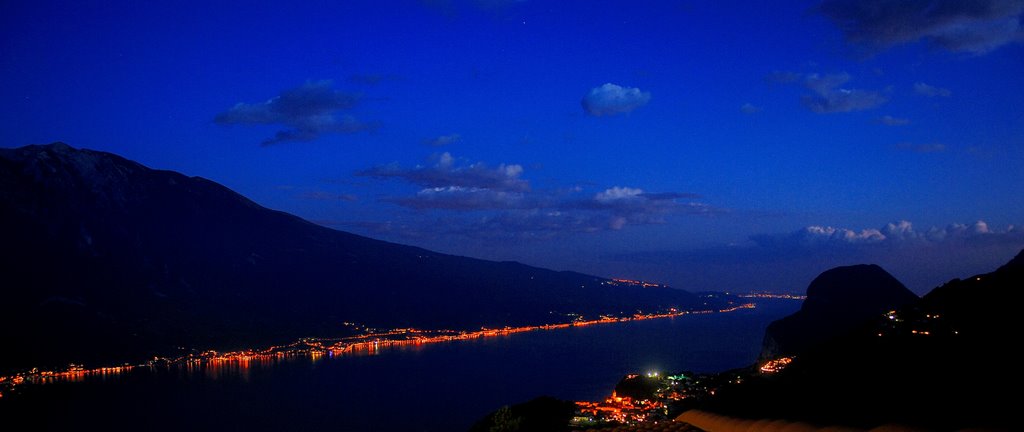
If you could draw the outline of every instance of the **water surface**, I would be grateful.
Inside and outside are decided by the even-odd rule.
[[[625,373],[653,371],[716,371],[748,365],[756,359],[766,324],[799,308],[799,301],[762,301],[759,308],[723,314],[700,315],[516,334],[509,336],[384,350],[376,355],[290,359],[276,362],[253,362],[247,367],[146,370],[110,377],[88,377],[81,382],[22,387],[20,394],[0,400],[0,414],[6,419],[17,417],[29,420],[35,429],[176,430],[296,430],[302,428],[343,431],[463,431],[482,416],[503,405],[547,395],[570,400],[601,400]]]

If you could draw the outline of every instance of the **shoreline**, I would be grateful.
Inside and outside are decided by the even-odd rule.
[[[209,350],[177,357],[158,357],[140,364],[125,363],[121,365],[90,368],[74,364],[60,370],[42,370],[34,369],[0,377],[0,403],[20,386],[73,382],[80,382],[90,377],[101,377],[114,376],[138,370],[151,370],[180,367],[190,370],[203,368],[238,367],[248,368],[252,362],[270,362],[288,359],[308,358],[315,361],[325,356],[331,357],[355,354],[375,355],[380,349],[421,346],[430,344],[496,337],[528,332],[554,330],[586,326],[678,317],[682,316],[733,312],[744,309],[753,309],[757,307],[755,303],[744,303],[726,308],[711,310],[680,311],[673,309],[663,313],[639,314],[622,317],[603,316],[597,319],[589,320],[578,319],[570,322],[517,327],[485,328],[474,331],[461,331],[444,329],[426,330],[411,328],[401,328],[370,332],[360,335],[337,338],[302,338],[291,343],[282,345],[274,345],[261,349],[252,349],[224,352]]]

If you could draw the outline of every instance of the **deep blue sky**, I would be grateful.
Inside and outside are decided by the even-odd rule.
[[[1024,247],[1024,101],[1023,1],[829,1],[788,2],[423,0],[417,1],[273,2],[0,2],[0,146],[63,141],[73,146],[114,152],[149,166],[213,179],[258,202],[334,228],[451,253],[667,283],[690,290],[802,290],[814,275],[834,265],[877,261],[919,293],[949,279],[991,270]]]

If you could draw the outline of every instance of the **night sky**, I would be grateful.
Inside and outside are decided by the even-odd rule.
[[[113,152],[149,166],[212,179],[270,208],[290,212],[328,227],[454,254],[666,283],[689,290],[803,290],[815,275],[834,265],[873,262],[882,265],[919,294],[949,279],[993,270],[1024,248],[1024,1],[827,1],[823,2],[426,0],[422,1],[232,2],[4,1],[0,11],[0,147],[64,141],[72,146]]]

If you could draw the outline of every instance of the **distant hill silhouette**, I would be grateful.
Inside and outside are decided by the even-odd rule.
[[[683,290],[610,285],[602,278],[570,272],[556,272],[512,262],[489,262],[380,241],[319,226],[283,212],[269,210],[210,180],[150,168],[109,153],[77,149],[57,143],[0,150],[0,292],[5,306],[0,318],[0,339],[4,344],[0,372],[25,367],[135,359],[151,355],[174,353],[177,348],[237,348],[291,340],[298,337],[339,335],[346,320],[377,327],[468,328],[565,321],[565,313],[598,314],[697,306],[697,297]]]
[[[824,272],[813,280],[807,290],[807,298],[796,313],[771,323],[766,330],[761,359],[798,354],[817,344],[852,330],[866,320],[888,311],[897,309],[917,301],[918,297],[885,270],[876,265],[855,265],[834,268]]]
[[[800,353],[790,366],[776,375],[759,376],[746,380],[740,385],[722,388],[703,408],[732,416],[758,419],[782,419],[806,421],[822,424],[868,427],[891,423],[915,425],[934,430],[955,430],[972,427],[1012,430],[1019,428],[1016,398],[1007,396],[1020,388],[1019,361],[1019,291],[1024,285],[1024,251],[995,272],[949,282],[892,314],[883,314],[867,319],[851,331],[831,338]]]

